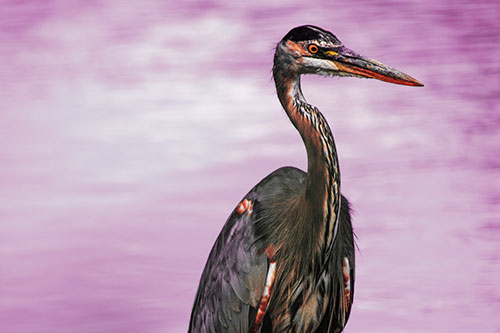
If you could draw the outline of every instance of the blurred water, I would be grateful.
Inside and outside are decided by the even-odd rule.
[[[286,165],[306,166],[303,144],[279,106],[270,74],[273,49],[277,41],[292,27],[310,22],[333,31],[348,47],[406,72],[425,83],[425,88],[413,89],[370,80],[305,78],[303,84],[306,97],[324,112],[334,132],[341,161],[343,191],[354,204],[359,253],[356,299],[346,332],[500,332],[500,284],[500,122],[499,3],[494,1],[388,1],[284,2],[255,1],[251,3],[212,1],[171,2],[152,1],[123,4],[111,1],[34,1],[0,1],[0,304],[0,332],[186,332],[193,298],[206,257],[229,212],[252,186],[276,168]]]

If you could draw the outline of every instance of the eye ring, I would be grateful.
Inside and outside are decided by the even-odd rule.
[[[310,44],[308,47],[308,51],[313,54],[317,53],[319,49],[317,45],[313,44]]]

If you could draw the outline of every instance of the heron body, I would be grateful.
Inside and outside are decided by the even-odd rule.
[[[349,202],[340,192],[340,171],[334,139],[327,121],[317,108],[307,102],[301,91],[300,76],[306,74],[365,77],[406,85],[421,86],[419,82],[405,74],[349,50],[331,33],[315,26],[302,26],[293,29],[278,43],[274,58],[273,75],[279,99],[290,120],[302,137],[307,152],[308,164],[307,173],[292,167],[280,168],[265,178],[244,196],[226,222],[211,251],[202,275],[192,311],[189,332],[341,332],[348,320],[353,300],[355,269],[354,241]]]

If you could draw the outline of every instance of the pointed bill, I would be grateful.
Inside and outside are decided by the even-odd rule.
[[[333,62],[340,72],[356,76],[376,79],[397,84],[413,86],[424,86],[421,82],[402,72],[392,68],[374,60],[364,57],[345,47],[342,47],[334,51],[328,51],[324,53],[330,57],[329,60]]]

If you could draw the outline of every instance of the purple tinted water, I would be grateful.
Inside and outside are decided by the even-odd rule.
[[[193,299],[206,257],[228,214],[250,188],[274,169],[288,164],[306,168],[305,153],[300,138],[285,116],[276,98],[270,72],[274,44],[292,27],[309,22],[333,31],[348,47],[409,73],[426,84],[425,88],[410,88],[367,80],[304,77],[305,96],[322,110],[334,131],[341,162],[343,192],[353,201],[359,248],[354,308],[346,332],[500,332],[500,215],[499,10],[499,2],[431,1],[376,1],[322,3],[253,1],[248,3],[213,1],[179,3],[155,1],[122,4],[110,1],[47,1],[31,2],[3,1],[0,5],[0,260],[0,332],[185,332]]]

